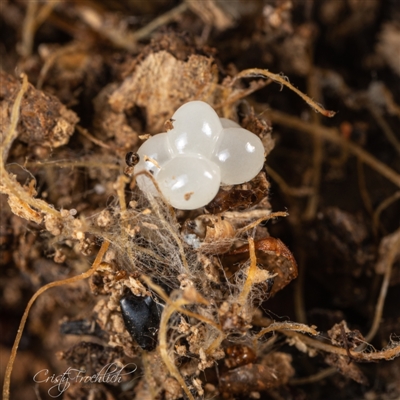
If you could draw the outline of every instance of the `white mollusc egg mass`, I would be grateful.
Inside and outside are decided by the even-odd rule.
[[[218,191],[220,186],[220,168],[214,163],[205,158],[188,156],[178,156],[168,161],[158,174],[157,181],[163,194],[170,202],[175,207],[179,209],[195,209],[203,206],[207,204],[214,198]]]
[[[243,183],[252,179],[262,168],[264,161],[264,148],[260,139],[249,131],[242,128],[234,121],[224,118],[219,118],[211,106],[201,101],[192,101],[181,106],[172,117],[173,129],[168,132],[155,135],[149,139],[139,148],[138,153],[140,161],[134,168],[134,173],[138,174],[143,171],[148,171],[153,177],[166,200],[175,208],[190,210],[205,206],[215,197],[221,184],[231,185]],[[154,195],[159,195],[150,177],[145,174],[136,175],[137,183],[141,190]]]
[[[232,127],[224,129],[222,139],[216,151],[211,159],[221,167],[221,183],[227,185],[237,184],[246,182],[252,179],[261,169],[264,163],[264,148],[260,139],[251,132],[242,128]]]
[[[144,142],[139,149],[137,154],[139,155],[139,162],[134,169],[135,174],[144,171],[148,171],[157,181],[157,176],[163,164],[170,160],[173,156],[172,152],[169,147],[167,136],[167,133],[161,133],[153,136]],[[140,174],[136,178],[137,183],[143,192],[149,192],[153,195],[158,195],[158,192],[151,179],[144,174]]]
[[[172,149],[177,154],[191,154],[209,158],[213,151],[223,128],[218,116],[212,107],[206,103],[201,101],[193,101],[185,104],[178,109],[172,117],[173,129],[168,132],[168,139]]]

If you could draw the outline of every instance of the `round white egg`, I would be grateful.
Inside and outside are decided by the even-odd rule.
[[[214,162],[219,165],[221,172],[221,183],[227,185],[240,184],[248,181],[255,177],[262,168],[264,163],[264,147],[260,139],[254,134],[246,129],[235,127],[232,127],[223,129],[223,135],[211,159]]]
[[[218,116],[212,107],[206,103],[201,101],[193,101],[185,104],[178,109],[172,117],[173,129],[168,132],[168,138],[171,148],[175,154],[193,154],[197,156],[208,158],[211,156],[223,128]]]
[[[241,128],[239,124],[234,121],[230,119],[224,118],[220,118],[220,122],[221,122],[223,128]]]
[[[134,168],[134,174],[137,174],[142,171],[148,171],[156,179],[162,165],[173,157],[172,154],[167,137],[167,133],[160,133],[151,137],[144,142],[138,150],[139,160],[138,164]],[[136,175],[136,181],[141,190],[145,192],[150,193],[153,195],[158,195],[158,192],[151,179],[144,174]],[[145,161],[146,156],[157,162],[155,163],[150,160]]]
[[[221,183],[226,185],[239,184],[249,181],[256,176],[263,166],[264,162],[264,148],[260,139],[249,131],[242,128],[234,121],[224,118],[219,118],[213,108],[203,101],[192,101],[181,106],[172,117],[173,129],[168,132],[155,135],[143,143],[138,152],[140,162],[134,167],[137,183],[142,191],[157,196],[159,193],[153,183],[152,179],[139,172],[146,171],[153,176],[166,200],[175,208],[186,210],[196,209],[205,206],[214,198],[218,191]]]
[[[219,166],[207,159],[199,157],[189,156],[177,156],[164,164],[157,176],[157,181],[163,194],[167,200],[173,207],[184,210],[190,210],[205,206],[214,198],[219,189],[221,180]]]

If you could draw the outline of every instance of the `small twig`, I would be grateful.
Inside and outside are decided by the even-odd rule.
[[[306,256],[304,250],[300,246],[299,256],[297,257],[299,265],[299,273],[296,281],[294,287],[294,305],[296,320],[302,323],[307,324],[307,315],[305,305],[305,297],[304,293],[305,287]]]
[[[88,132],[88,130],[78,125],[76,127],[79,133],[98,146],[108,150],[115,150],[113,147],[96,138]]]
[[[62,47],[54,51],[47,57],[45,62],[40,71],[36,87],[37,89],[41,90],[45,81],[47,74],[54,64],[57,59],[58,58],[64,55],[72,53],[82,48],[83,49],[82,43],[73,43]]]
[[[19,47],[19,51],[22,57],[27,57],[32,54],[33,43],[35,35],[36,26],[35,21],[35,17],[37,9],[39,3],[35,1],[30,1],[27,3],[26,14],[22,26],[22,39]]]
[[[170,303],[171,301],[169,297],[166,293],[161,287],[153,282],[149,277],[145,275],[141,275],[140,278],[140,279],[144,281],[147,286],[148,286],[157,293],[160,298],[166,303]]]
[[[320,135],[323,139],[348,149],[351,153],[360,159],[366,164],[386,178],[400,188],[400,175],[366,151],[354,143],[347,141],[339,135],[338,129],[333,128],[329,128],[322,126],[315,126],[291,115],[278,111],[268,110],[267,113],[268,117],[275,123],[303,132],[314,135]]]
[[[164,309],[161,317],[159,333],[159,349],[160,355],[163,361],[169,372],[178,382],[186,394],[189,399],[194,400],[194,398],[186,384],[176,365],[173,359],[172,362],[168,353],[167,336],[168,326],[168,322],[172,315],[176,311],[176,307],[180,307],[187,304],[187,301],[184,299],[178,299],[172,304],[167,304]]]
[[[109,246],[109,242],[104,241],[94,261],[91,269],[79,275],[69,278],[53,282],[50,283],[40,288],[31,298],[26,307],[20,323],[8,363],[6,369],[3,388],[3,400],[9,400],[10,390],[10,380],[13,367],[19,345],[24,329],[30,310],[33,304],[40,295],[51,288],[61,286],[88,278],[94,273],[99,266]]]
[[[128,177],[124,175],[120,175],[117,179],[116,184],[115,184],[118,197],[120,206],[120,214],[122,219],[124,219],[127,207],[126,206],[125,191],[125,187],[128,182],[129,182],[129,178]]]
[[[381,321],[384,304],[388,289],[392,270],[393,265],[400,247],[400,233],[397,238],[393,243],[391,247],[389,252],[386,257],[386,267],[383,279],[379,296],[377,302],[373,322],[369,332],[365,337],[366,342],[369,342],[373,339],[377,332]]]
[[[394,202],[400,199],[400,191],[397,191],[392,195],[381,202],[373,214],[372,221],[372,227],[375,234],[376,236],[378,233],[379,218],[381,213]]]
[[[62,160],[46,161],[32,161],[26,163],[26,167],[59,168],[75,168],[79,167],[92,168],[104,168],[108,170],[119,170],[122,168],[116,164],[111,164],[99,161],[99,157],[94,157],[96,158],[86,160],[82,160],[78,161],[79,160],[67,161]]]
[[[212,354],[213,351],[220,346],[222,342],[225,338],[226,336],[223,332],[219,332],[218,336],[216,338],[206,350],[205,353],[208,354]]]
[[[276,331],[283,332],[289,331],[294,332],[292,331],[297,331],[310,334],[314,336],[318,335],[319,333],[314,326],[309,326],[304,324],[291,322],[274,322],[267,327],[263,329],[256,335],[255,334],[254,340],[259,340],[263,336],[268,333]]]
[[[367,107],[368,109],[371,113],[382,130],[388,140],[392,145],[399,155],[400,155],[400,142],[389,125],[386,121],[381,114],[381,113],[370,101]]]
[[[235,90],[222,102],[213,106],[214,109],[221,109],[226,110],[232,104],[238,102],[239,100],[248,96],[254,92],[259,90],[267,86],[272,83],[272,79],[267,80],[252,82],[249,88]],[[226,116],[230,119],[230,114]]]
[[[222,214],[225,219],[229,219],[233,223],[237,221],[247,221],[256,219],[260,219],[267,220],[271,212],[269,209],[253,209],[255,210],[245,211],[247,212],[239,211],[226,211]]]
[[[51,13],[57,2],[51,1],[45,2],[39,10],[38,9],[39,1],[27,1],[27,7],[26,14],[22,26],[22,38],[19,49],[19,53],[24,57],[29,57],[32,53],[33,45],[35,36],[35,32],[40,26],[48,17]]]
[[[314,327],[310,327],[306,325],[295,323],[286,322],[280,323],[271,323],[270,319],[263,317],[252,322],[259,326],[266,326],[263,334],[273,331],[277,331],[289,337],[296,337],[305,344],[311,347],[328,353],[332,353],[340,355],[347,356],[348,354],[345,348],[338,347],[327,343],[322,342],[316,338],[312,338],[299,332],[303,332],[312,333],[312,330],[318,334],[314,329]],[[349,350],[352,357],[355,361],[364,362],[372,362],[378,360],[390,360],[400,356],[400,342],[394,342],[382,350],[369,353],[365,352],[361,352],[354,350]],[[293,324],[293,328],[297,327],[300,329],[291,329],[291,324]],[[261,332],[258,333],[258,337],[262,336]],[[283,329],[278,326],[284,324]]]
[[[56,210],[48,205],[48,203],[40,199],[33,198],[19,183],[12,179],[5,167],[6,159],[7,161],[8,154],[13,142],[18,135],[17,126],[19,120],[21,103],[23,96],[28,88],[28,82],[26,74],[21,74],[22,78],[22,84],[12,108],[11,119],[8,129],[5,134],[1,143],[0,150],[0,175],[2,178],[2,182],[0,182],[0,191],[9,195],[14,195],[21,203],[25,203],[24,208],[31,208],[28,206],[54,216],[60,217],[60,213]]]
[[[287,78],[287,77],[277,74],[272,73],[265,69],[252,68],[252,69],[243,70],[232,79],[231,84],[232,86],[236,80],[244,78],[259,77],[268,78],[283,85],[287,87],[293,91],[298,95],[311,107],[316,111],[327,117],[332,117],[337,113],[333,111],[325,110],[322,106],[318,104],[314,101],[308,96],[303,93],[298,89],[291,85]]]
[[[290,214],[284,211],[280,211],[280,212],[269,213],[269,214],[260,218],[255,221],[236,231],[236,236],[239,236],[248,231],[259,225],[260,223],[274,218],[282,217],[286,217]]]
[[[28,88],[27,74],[21,74],[22,84],[20,89],[17,95],[12,108],[10,126],[9,124],[8,130],[4,136],[1,144],[1,148],[2,164],[6,163],[7,156],[13,142],[16,138],[18,134],[16,129],[19,121],[20,114],[20,110],[22,98]]]
[[[290,380],[289,383],[291,385],[302,385],[314,383],[324,379],[338,372],[337,368],[333,367],[329,367],[329,368],[324,369],[315,374],[306,377],[294,379]]]
[[[156,284],[148,277],[144,275],[141,275],[141,280],[143,280],[146,284],[149,287],[157,293],[165,303],[174,307],[176,312],[178,312],[194,318],[207,324],[212,326],[220,332],[223,332],[221,326],[208,318],[196,313],[190,311],[177,304],[176,301],[171,300],[162,288]]]
[[[177,380],[185,392],[189,399],[194,399],[182,376],[179,371],[174,362],[169,355],[168,350],[167,334],[168,332],[168,323],[173,313],[178,312],[188,315],[216,328],[220,333],[219,337],[222,337],[222,330],[220,326],[213,321],[201,315],[189,311],[184,308],[184,306],[194,303],[184,298],[180,298],[172,300],[166,294],[162,288],[154,283],[149,277],[142,275],[141,279],[163,299],[166,304],[161,317],[159,333],[159,344],[158,348],[161,357],[170,374]],[[203,297],[198,298],[202,302],[206,300]]]
[[[373,208],[372,203],[370,197],[368,193],[365,177],[364,171],[363,164],[359,158],[357,161],[358,181],[359,189],[362,200],[366,209],[369,214],[373,214]]]
[[[160,27],[169,23],[177,18],[177,17],[188,9],[188,5],[186,2],[182,2],[181,4],[167,12],[152,20],[149,24],[133,33],[131,39],[138,41],[145,38],[151,34],[155,30]]]
[[[256,261],[257,261],[255,252],[254,241],[251,237],[248,241],[249,242],[250,264],[250,266],[248,270],[247,277],[241,292],[238,299],[238,302],[243,308],[251,291],[255,274],[257,269],[257,265]]]
[[[361,353],[350,349],[350,354],[355,361],[366,362],[372,362],[378,360],[390,360],[400,356],[400,344],[396,344],[398,345],[391,346],[380,351],[373,352],[367,353],[368,352]],[[345,348],[334,346],[330,344],[324,343],[318,340],[296,332],[288,330],[285,331],[281,330],[280,332],[290,337],[298,337],[300,341],[311,347],[325,352],[332,353],[340,355],[347,356],[347,352]]]
[[[317,211],[320,194],[319,193],[320,189],[321,175],[323,156],[323,142],[320,136],[313,136],[313,147],[312,170],[312,183],[313,191],[308,198],[306,207],[302,216],[305,221],[310,221],[314,219]],[[308,77],[308,90],[312,97],[320,99],[321,93],[317,78],[315,69],[312,68]],[[311,115],[311,123],[315,126],[320,126],[320,115],[316,113]]]
[[[144,155],[143,160],[147,162],[151,162],[154,165],[159,169],[161,169],[160,165],[159,164],[156,160],[146,155]]]
[[[57,4],[57,1],[46,1],[38,11],[36,17],[35,24],[35,29],[37,30],[45,21],[50,15],[52,11]]]
[[[110,41],[117,47],[125,49],[129,51],[133,51],[137,50],[137,43],[138,41],[147,37],[156,29],[174,20],[182,13],[188,9],[188,5],[184,2],[178,6],[154,19],[147,25],[140,29],[134,32],[125,30],[123,31],[117,28],[109,29],[111,28],[105,29],[103,18],[99,13],[92,8],[81,6],[77,7],[78,12],[87,25],[96,32]]]
[[[342,325],[344,324],[340,324],[340,332],[341,340],[343,343],[343,345],[347,353],[348,359],[348,364],[350,364],[352,360],[352,357],[350,353],[350,348],[349,343],[344,326]]]
[[[135,51],[137,47],[136,41],[132,39],[134,34],[132,32],[121,29],[117,26],[105,26],[103,15],[95,9],[85,5],[77,3],[76,11],[80,18],[94,31],[102,37],[106,39],[112,43],[115,47],[124,49],[130,51]]]
[[[270,177],[278,184],[280,189],[286,194],[290,196],[297,197],[303,197],[308,196],[313,192],[313,188],[309,187],[300,187],[298,188],[289,186],[283,178],[274,170],[270,167],[265,165],[265,169]]]

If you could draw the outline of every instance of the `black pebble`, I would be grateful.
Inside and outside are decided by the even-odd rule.
[[[157,339],[161,316],[161,306],[156,303],[150,296],[136,296],[130,293],[121,298],[120,303],[122,314],[126,329],[141,348],[148,351],[154,350],[157,345]]]

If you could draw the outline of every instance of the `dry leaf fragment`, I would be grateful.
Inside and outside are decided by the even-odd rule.
[[[344,356],[331,353],[325,357],[325,362],[329,365],[337,368],[338,372],[347,377],[352,379],[357,382],[363,385],[368,385],[368,381],[366,377],[357,365],[353,363],[349,363],[348,358]]]
[[[121,85],[110,96],[108,101],[112,111],[117,115],[135,106],[141,107],[145,113],[147,125],[146,131],[153,133],[163,132],[164,124],[184,102],[195,99],[203,100],[211,104],[215,104],[216,89],[218,82],[218,73],[213,58],[197,55],[191,55],[187,61],[180,61],[166,51],[161,51],[149,55]]]
[[[350,378],[361,384],[367,385],[368,383],[367,379],[357,365],[352,362],[352,357],[349,352],[357,347],[362,343],[366,343],[362,335],[358,330],[350,330],[347,325],[346,321],[342,321],[338,324],[335,324],[328,332],[328,334],[331,339],[333,345],[346,348],[349,357],[342,355],[331,353],[325,357],[325,361],[328,365],[336,367],[341,374]]]

